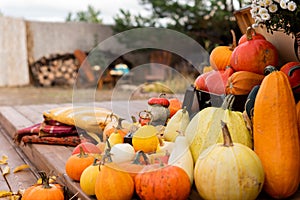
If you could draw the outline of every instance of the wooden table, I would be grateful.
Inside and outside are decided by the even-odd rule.
[[[20,106],[0,107],[0,160],[5,153],[9,158],[8,162],[12,170],[15,167],[21,164],[28,163],[32,168],[15,174],[11,173],[8,175],[0,177],[0,190],[11,191],[16,192],[20,189],[24,189],[35,183],[37,179],[36,171],[41,170],[57,175],[59,182],[66,186],[71,194],[74,194],[82,199],[93,199],[95,198],[85,195],[80,188],[79,183],[71,180],[65,173],[65,162],[71,154],[73,147],[69,147],[57,145],[33,144],[25,145],[18,145],[13,142],[13,138],[17,130],[22,129],[43,121],[43,117],[42,113],[47,110],[54,108],[66,106],[70,106],[71,104],[46,104],[42,105],[30,105]],[[118,102],[107,102],[95,103],[95,107],[101,107],[106,108],[129,120],[131,115],[138,116],[138,112],[147,108],[146,101],[135,101],[131,102],[123,101]]]

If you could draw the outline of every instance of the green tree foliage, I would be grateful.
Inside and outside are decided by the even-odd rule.
[[[90,5],[89,5],[87,9],[87,11],[80,11],[74,14],[70,12],[70,14],[69,12],[66,18],[66,21],[76,21],[83,22],[98,23],[102,24],[102,20],[99,15],[101,14],[101,11],[99,10],[95,10],[95,8]]]
[[[119,14],[115,16],[115,26],[113,27],[115,32],[119,32],[138,27],[163,27],[179,31],[188,35],[193,38],[209,51],[213,49],[217,45],[227,45],[232,43],[232,37],[230,31],[232,28],[238,36],[241,34],[234,16],[234,5],[238,10],[242,5],[242,0],[209,0],[211,1],[203,0],[163,0],[165,1],[157,0],[139,0],[142,5],[149,10],[150,14],[149,16],[133,15],[128,11],[121,9]]]

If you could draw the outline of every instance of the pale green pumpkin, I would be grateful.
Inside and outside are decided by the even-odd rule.
[[[232,143],[229,132],[226,126],[226,124],[222,123],[224,132],[224,143],[218,143],[211,146],[202,152],[196,162],[194,172],[194,178],[196,187],[199,194],[203,199],[241,200],[239,199],[248,200],[255,200],[263,188],[264,182],[264,172],[262,164],[259,158],[255,153],[255,152],[246,146],[238,143]]]
[[[185,134],[190,147],[191,152],[195,163],[197,158],[205,149],[214,144],[223,142],[222,130],[220,122],[221,120],[226,123],[231,134],[233,142],[243,144],[251,148],[253,147],[252,135],[247,127],[243,117],[242,112],[238,111],[234,111],[230,110],[232,106],[234,99],[234,95],[227,95],[222,106],[223,107],[209,107],[205,108],[197,113],[192,119],[186,129]]]

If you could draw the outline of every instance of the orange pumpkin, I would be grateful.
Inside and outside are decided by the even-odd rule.
[[[169,115],[170,119],[176,112],[182,108],[182,102],[177,98],[173,98],[169,99],[170,104],[168,108],[170,112],[170,117]]]
[[[84,152],[83,148],[81,146],[80,148],[80,152],[79,154],[75,154],[69,157],[67,161],[66,160],[65,168],[67,175],[72,179],[76,181],[80,181],[80,177],[85,168],[86,168],[92,164],[94,160],[94,157]]]
[[[57,184],[49,184],[49,176],[47,176],[45,172],[39,172],[39,174],[42,180],[42,184],[40,184],[34,185],[26,189],[22,197],[22,200],[30,200],[39,198],[37,199],[41,200],[53,200],[51,199],[60,200],[64,200],[64,193],[62,188],[61,185]]]
[[[233,44],[230,46],[218,46],[213,49],[210,54],[210,62],[212,69],[217,70],[225,70],[228,65],[229,67],[232,52],[236,46],[236,38],[234,33],[233,30],[231,31],[233,39]]]
[[[124,119],[117,116],[112,113],[109,117],[110,117],[111,122],[106,125],[103,131],[104,142],[112,133],[113,133],[117,131],[123,138],[129,131],[128,129],[124,128],[123,129],[122,122]]]
[[[114,200],[114,199],[123,200],[131,200],[134,193],[134,183],[132,177],[126,172],[119,167],[116,163],[112,162],[111,158],[109,154],[109,151],[107,151],[103,158],[103,162],[104,164],[100,166],[100,171],[97,176],[95,186],[95,193],[98,200],[105,200],[109,199]]]
[[[267,68],[272,71],[264,78],[256,96],[254,107],[253,123],[254,149],[262,162],[265,174],[265,180],[264,189],[272,198],[286,198],[292,195],[297,191],[299,183],[300,152],[299,145],[299,138],[297,126],[297,119],[296,106],[291,87],[287,77],[282,71],[276,71],[275,67],[269,67]]]
[[[234,72],[228,79],[228,81],[226,87],[226,94],[241,95],[245,95],[249,94],[253,87],[260,84],[262,81],[264,77],[264,75],[257,74],[252,72],[244,71],[236,71],[238,72]]]
[[[247,31],[247,41],[240,44],[235,48],[232,54],[230,62],[231,67],[236,71],[247,71],[252,72],[263,75],[265,67],[269,65],[276,66],[278,65],[278,53],[276,48],[273,44],[266,40],[260,39],[253,39],[251,31]]]
[[[191,188],[191,184],[188,176],[186,172],[181,168],[176,166],[170,165],[157,164],[153,164],[145,167],[135,178],[135,182],[136,192],[138,196],[142,199],[147,200],[158,199],[156,200],[171,199],[187,199],[190,193]]]

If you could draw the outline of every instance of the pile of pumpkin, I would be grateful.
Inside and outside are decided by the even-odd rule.
[[[66,172],[69,177],[79,182],[83,192],[89,195],[95,195],[97,199],[131,199],[136,195],[141,199],[188,199],[194,184],[202,199],[256,199],[262,190],[273,198],[281,199],[290,197],[297,191],[300,180],[300,149],[299,145],[300,103],[296,103],[295,97],[299,92],[300,77],[299,70],[300,63],[290,62],[278,68],[278,57],[276,48],[261,35],[250,28],[233,50],[228,47],[216,47],[215,51],[223,49],[224,52],[214,58],[214,50],[211,55],[211,63],[214,70],[205,78],[203,73],[195,82],[196,89],[203,89],[199,83],[204,83],[211,93],[227,94],[221,107],[208,107],[201,110],[190,120],[187,110],[178,106],[166,120],[163,114],[159,115],[161,123],[141,120],[131,122],[112,116],[113,120],[104,128],[105,142],[96,146],[88,143],[83,143],[74,149],[73,154],[66,162]],[[249,95],[245,107],[250,106],[249,113],[231,110],[236,95],[245,94]],[[155,107],[163,112],[169,110],[171,103],[165,98],[149,99],[149,110]],[[225,64],[225,56],[228,52],[227,64],[221,65],[218,61]],[[210,88],[219,88],[211,92]]]

